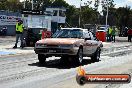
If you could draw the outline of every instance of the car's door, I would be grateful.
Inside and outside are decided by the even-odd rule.
[[[92,50],[92,46],[91,37],[88,32],[89,31],[84,31],[83,34],[84,41],[83,46],[83,52],[85,55],[89,55],[93,52],[91,52]]]
[[[92,32],[91,34],[91,45],[92,43],[91,49],[92,47],[91,53],[94,53],[97,49],[98,45],[98,41],[96,37]]]
[[[91,43],[92,47],[91,45],[92,50],[91,51],[92,54],[96,52],[98,45],[98,41],[96,40],[91,40]]]

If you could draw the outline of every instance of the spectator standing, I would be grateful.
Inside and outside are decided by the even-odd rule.
[[[16,42],[14,47],[12,48],[17,48],[17,44],[20,37],[21,43],[20,47],[23,48],[23,35],[22,37],[24,28],[22,20],[18,20],[18,23],[16,23]]]
[[[112,29],[111,35],[112,39],[112,41],[116,42],[115,41],[115,36],[116,30],[114,29],[116,28]]]
[[[3,32],[4,37],[5,36],[7,32],[7,27],[5,26],[2,28]]]
[[[42,39],[47,38],[47,28],[44,28],[42,32]]]
[[[111,43],[112,37],[111,33],[112,35],[112,29],[113,31],[112,27],[109,27],[109,33],[108,31],[109,35],[108,33],[109,40]]]
[[[128,35],[128,42],[131,42],[132,33],[132,29],[128,29],[127,33]]]

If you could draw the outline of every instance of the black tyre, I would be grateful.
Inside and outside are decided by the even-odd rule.
[[[77,83],[80,85],[84,85],[86,82],[86,78],[83,76],[78,76],[77,74],[76,79]]]
[[[46,56],[42,54],[38,54],[38,59],[40,64],[44,64],[46,60]]]
[[[92,61],[97,62],[99,61],[100,57],[100,52],[101,52],[100,48],[98,48],[91,58]]]
[[[70,60],[69,62],[69,56],[62,56],[60,60],[61,63],[64,64],[69,64]]]
[[[81,65],[83,62],[83,49],[81,47],[78,51],[76,58],[76,64]]]

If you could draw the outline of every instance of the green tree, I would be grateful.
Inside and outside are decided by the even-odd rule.
[[[35,4],[35,7],[34,8],[38,10],[38,9],[43,10],[45,10],[47,6],[48,7],[51,6],[51,5],[53,1],[54,0],[34,0]]]
[[[114,22],[115,21],[111,19],[114,19],[114,14],[113,16],[114,12],[114,6],[115,8],[114,0],[102,0],[102,3],[101,1],[103,15],[100,20],[102,20],[99,22],[102,22],[100,23],[104,25],[106,21],[107,7],[108,5],[108,13],[109,11],[108,18],[108,25],[112,25],[110,26],[115,25]],[[112,21],[113,21],[113,22],[112,23]]]
[[[8,7],[9,12],[10,11],[15,11],[13,12],[20,11],[22,7],[22,5],[19,0],[7,0],[7,3],[6,3]]]
[[[68,6],[67,8],[66,15],[67,19],[66,17],[66,22],[70,24],[72,26],[79,26],[78,23],[79,14],[79,10],[74,6]]]
[[[7,10],[17,12],[15,11],[20,11],[22,7],[22,3],[19,2],[19,0],[0,0],[0,10]]]
[[[95,0],[94,6],[96,11],[97,9],[98,11],[99,3],[100,5],[100,0]]]
[[[51,5],[51,6],[56,7],[68,7],[69,5],[69,4],[65,2],[67,1],[61,0],[54,0]]]
[[[118,22],[117,20],[118,24],[117,24],[121,29],[121,31],[124,27],[128,27],[131,26],[129,22],[130,22],[131,14],[131,10],[129,6],[125,6],[127,7],[122,7],[118,8],[116,13],[119,14],[117,16]]]
[[[108,7],[109,8],[114,8],[115,7],[114,0],[102,0],[101,4],[102,6],[102,11],[106,11],[107,9],[107,5]]]
[[[83,4],[86,6],[82,6],[81,15],[81,22],[82,24],[80,25],[87,24],[97,24],[98,22],[99,12],[97,11],[98,5],[97,4],[99,3],[96,2],[96,8],[90,7],[90,6],[92,3],[92,1],[86,1],[88,2]]]
[[[34,4],[34,9],[37,10],[45,10],[46,7],[51,7],[49,6],[58,7],[65,7],[69,6],[68,2],[67,4],[66,1],[62,0],[33,0]],[[31,6],[32,0],[26,0],[26,8],[30,8],[31,10],[32,4]]]
[[[97,22],[98,17],[99,13],[97,11],[92,8],[90,8],[86,6],[85,5],[82,9],[81,17],[82,19],[82,24],[96,24]]]

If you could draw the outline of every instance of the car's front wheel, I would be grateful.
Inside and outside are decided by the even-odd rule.
[[[93,55],[92,57],[91,55],[91,60],[95,62],[97,61],[98,62],[100,58],[100,53],[101,51],[99,47]]]
[[[86,82],[86,78],[83,76],[78,76],[77,74],[76,79],[77,83],[80,85],[84,85]]]
[[[62,56],[60,60],[60,61],[62,64],[66,64],[69,63],[69,56]]]
[[[76,64],[81,65],[83,62],[83,49],[81,47],[78,51],[76,58]]]
[[[42,54],[38,54],[38,59],[40,64],[44,64],[46,60],[46,56]]]

